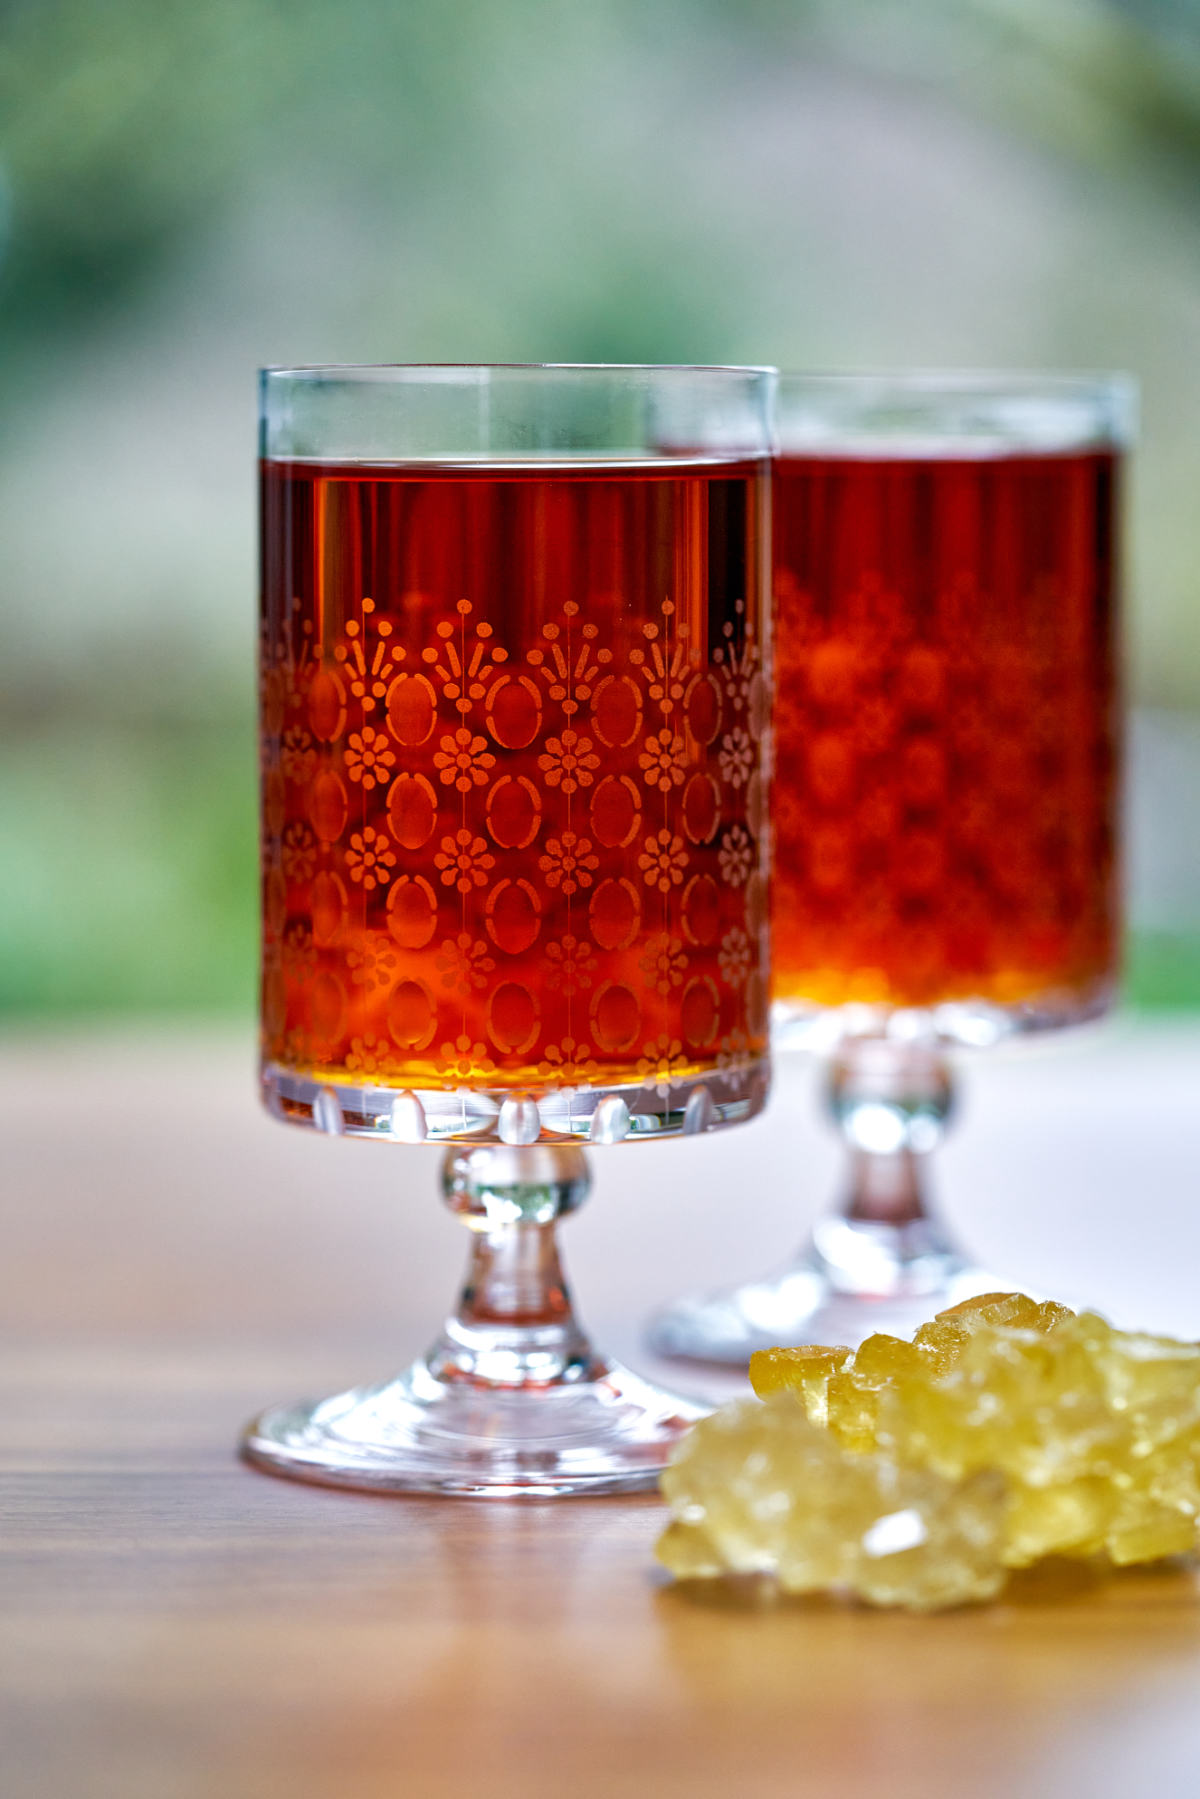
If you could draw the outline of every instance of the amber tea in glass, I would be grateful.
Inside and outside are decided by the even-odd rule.
[[[775,1342],[854,1341],[873,1329],[907,1329],[941,1305],[992,1283],[948,1242],[922,1199],[920,1161],[939,1138],[952,1093],[945,1050],[1097,1016],[1112,1002],[1119,932],[1116,855],[1118,744],[1116,623],[1120,465],[1132,407],[1127,383],[1108,379],[968,377],[781,377],[774,488],[775,730],[772,899],[774,1012],[778,1041],[832,1050],[831,1104],[852,1156],[851,1188],[843,1214],[822,1220],[800,1262],[781,1277],[679,1307],[659,1324],[659,1346],[734,1359]]]
[[[482,1493],[608,1491],[649,1484],[696,1408],[599,1357],[575,1323],[558,1264],[552,1225],[587,1192],[583,1146],[705,1131],[752,1117],[765,1102],[767,1030],[764,739],[769,376],[765,371],[538,367],[273,371],[264,376],[262,469],[263,1091],[278,1117],[334,1134],[447,1145],[445,1198],[474,1230],[464,1295],[427,1358],[380,1386],[268,1413],[248,1433],[247,1454],[277,1472],[356,1485]]]

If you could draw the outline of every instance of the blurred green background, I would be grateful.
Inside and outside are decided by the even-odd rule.
[[[158,1010],[250,1013],[255,939],[252,666],[254,600],[253,371],[258,363],[342,360],[744,360],[841,368],[899,365],[1124,367],[1142,380],[1145,421],[1131,499],[1129,647],[1131,986],[1140,1004],[1200,1004],[1200,630],[1200,0],[549,0],[196,0],[0,0],[0,1010],[12,1016]]]

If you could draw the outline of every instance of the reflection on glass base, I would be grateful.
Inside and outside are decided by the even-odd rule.
[[[302,1481],[378,1491],[535,1498],[566,1494],[601,1495],[654,1489],[678,1437],[711,1408],[664,1391],[615,1363],[592,1359],[576,1379],[542,1387],[502,1388],[438,1378],[423,1359],[392,1381],[320,1401],[271,1408],[247,1428],[241,1447],[245,1458],[264,1470]]]
[[[938,1311],[980,1293],[1006,1289],[1004,1281],[974,1265],[949,1246],[930,1220],[921,1217],[899,1227],[831,1216],[818,1222],[808,1249],[798,1262],[776,1276],[678,1302],[653,1320],[648,1336],[658,1354],[742,1366],[759,1349],[815,1344],[856,1346],[876,1331],[907,1338]]]
[[[749,1120],[764,1110],[769,1086],[769,1064],[763,1056],[727,1068],[650,1084],[535,1091],[495,1089],[416,1090],[325,1081],[269,1063],[262,1070],[263,1101],[274,1116],[337,1136],[346,1135],[409,1143],[502,1143],[514,1146],[563,1143],[610,1144],[631,1139],[696,1135]]]

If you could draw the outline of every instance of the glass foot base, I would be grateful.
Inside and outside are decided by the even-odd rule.
[[[744,1366],[753,1352],[761,1349],[812,1344],[857,1346],[877,1331],[906,1338],[938,1311],[983,1292],[1010,1290],[1012,1284],[957,1258],[949,1258],[938,1272],[927,1268],[919,1285],[882,1294],[838,1290],[818,1266],[801,1263],[774,1278],[680,1301],[653,1320],[648,1339],[658,1355]]]
[[[437,1378],[423,1360],[394,1380],[322,1400],[272,1408],[249,1425],[241,1442],[244,1458],[262,1469],[296,1480],[376,1491],[506,1497],[628,1493],[653,1489],[680,1435],[711,1408],[658,1388],[618,1364],[592,1361],[584,1377],[547,1386],[508,1389]]]

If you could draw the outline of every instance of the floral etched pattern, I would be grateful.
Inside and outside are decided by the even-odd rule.
[[[489,772],[495,765],[495,756],[488,751],[486,740],[461,727],[453,736],[446,735],[441,738],[439,750],[433,759],[443,784],[453,784],[460,793],[468,793],[473,786],[482,786],[489,780]]]
[[[638,865],[647,884],[665,894],[673,887],[681,884],[688,859],[685,845],[681,836],[665,829],[645,839],[643,852],[638,856]]]
[[[495,857],[488,852],[485,840],[464,827],[452,837],[443,838],[434,862],[444,884],[455,886],[461,894],[486,885],[489,873],[495,864]]]
[[[388,880],[388,871],[395,867],[396,859],[387,836],[382,832],[370,827],[364,827],[363,832],[351,834],[346,855],[346,864],[351,880],[362,885],[368,892]]]
[[[763,940],[762,674],[763,570],[755,464],[678,476],[517,474],[504,480],[504,508],[491,513],[491,476],[283,467],[268,478],[264,533],[268,551],[262,658],[264,807],[264,1043],[269,1060],[328,1079],[396,1087],[548,1090],[643,1085],[658,1099],[698,1072],[748,1072],[765,1050]],[[713,596],[702,561],[676,556],[690,586],[667,597],[654,546],[696,513],[705,482],[720,478],[740,495],[746,518],[723,557],[728,600]],[[364,497],[325,508],[326,535],[319,550],[311,522],[321,511],[315,492],[341,482]],[[339,557],[347,584],[334,607],[318,600]],[[652,530],[640,536],[649,480],[662,480]],[[333,544],[331,518],[347,537]]]
[[[1077,452],[788,457],[777,464],[773,510],[776,536],[776,818],[772,897],[777,999],[800,1005],[930,1007],[950,1002],[1060,1009],[1102,1000],[1112,979],[1117,946],[1115,672],[1117,457],[1094,446]]]
[[[560,888],[565,897],[591,885],[594,873],[599,866],[599,857],[593,853],[593,846],[587,838],[580,838],[573,831],[563,832],[562,838],[548,839],[545,854],[539,860],[539,866],[550,888]]]
[[[560,787],[564,795],[574,794],[579,788],[591,785],[594,778],[594,770],[600,766],[600,759],[591,740],[568,728],[562,732],[561,738],[552,737],[547,740],[545,753],[538,758],[538,764],[549,787]]]
[[[385,734],[365,724],[362,731],[349,734],[345,756],[346,773],[351,780],[360,783],[368,791],[387,779],[390,771],[395,767],[396,758]]]

